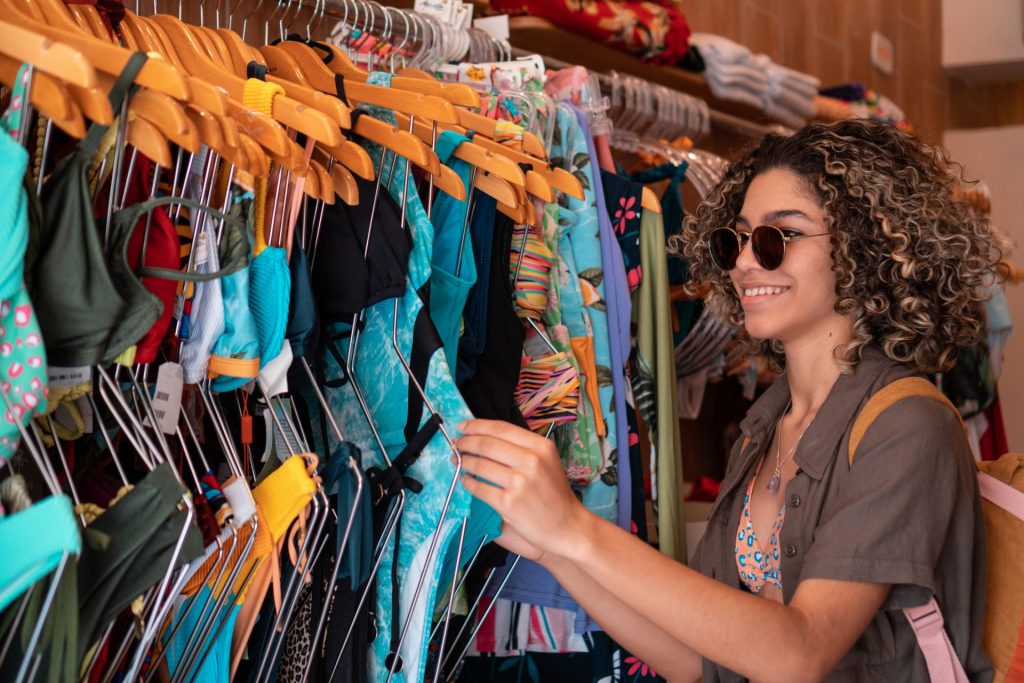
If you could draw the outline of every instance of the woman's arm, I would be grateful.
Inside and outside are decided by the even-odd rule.
[[[788,606],[738,591],[678,564],[616,526],[589,513],[570,492],[560,460],[551,442],[535,434],[501,422],[471,421],[463,425],[464,436],[459,440],[464,469],[471,475],[464,478],[466,489],[492,506],[523,539],[540,550],[539,562],[558,571],[559,579],[571,593],[578,572],[636,612],[644,620],[685,646],[664,668],[690,672],[691,650],[743,675],[761,681],[819,681],[831,671],[854,644],[885,600],[889,585],[823,579],[802,581]],[[609,620],[618,616],[610,609]]]
[[[655,670],[660,676],[674,683],[692,683],[701,676],[701,658],[617,597],[605,587],[592,579],[577,566],[557,556],[546,556],[545,566],[586,612],[615,641]],[[534,559],[542,557],[512,529],[506,525],[498,542],[513,551]]]

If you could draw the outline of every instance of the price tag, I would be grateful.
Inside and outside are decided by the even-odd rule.
[[[183,386],[183,369],[181,365],[171,362],[166,362],[159,366],[152,404],[154,412],[160,431],[166,434],[175,434],[181,409]]]
[[[510,37],[509,19],[507,15],[494,15],[496,16],[482,17],[473,21],[473,26],[485,32],[498,41],[508,41]]]

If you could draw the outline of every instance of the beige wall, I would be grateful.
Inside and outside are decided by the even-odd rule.
[[[970,130],[948,130],[944,137],[944,143],[955,159],[964,164],[967,176],[986,180],[992,195],[992,222],[1011,237],[1018,245],[1024,245],[1024,178],[1024,167],[1019,160],[1024,159],[1024,125]],[[1004,366],[999,383],[1000,399],[1010,450],[1018,452],[1024,450],[1024,421],[1017,419],[1024,404],[1024,285],[1007,285],[1006,292],[1015,328],[1004,354]],[[1024,256],[1024,250],[1011,257],[1019,263]]]

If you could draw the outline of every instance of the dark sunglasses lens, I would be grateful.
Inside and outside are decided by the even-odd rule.
[[[768,270],[777,269],[782,263],[785,251],[785,241],[782,234],[778,229],[768,226],[758,226],[753,232],[751,237],[753,250],[755,257],[761,266]]]
[[[725,228],[719,228],[712,231],[709,238],[711,256],[717,265],[724,270],[732,270],[735,266],[739,251],[739,243],[736,233],[729,229]]]

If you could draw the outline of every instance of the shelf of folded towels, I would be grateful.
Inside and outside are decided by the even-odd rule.
[[[852,111],[846,103],[817,95],[819,81],[815,78],[775,64],[765,55],[754,55],[746,48],[718,36],[698,33],[690,35],[690,43],[698,46],[707,68],[703,75],[679,68],[648,63],[636,57],[560,28],[546,20],[535,17],[510,17],[510,43],[517,48],[603,72],[614,70],[639,77],[704,99],[712,109],[758,123],[779,123],[791,127],[801,127],[808,119],[831,120],[850,117]]]

